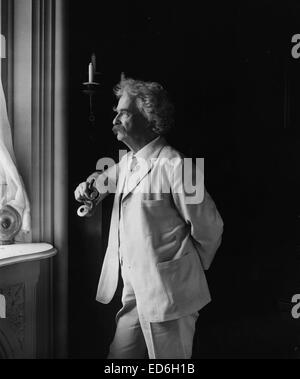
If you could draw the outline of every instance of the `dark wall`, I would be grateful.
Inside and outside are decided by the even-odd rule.
[[[292,59],[290,52],[292,35],[300,32],[296,21],[300,10],[295,2],[285,2],[280,6],[268,1],[246,2],[239,6],[217,3],[198,7],[174,3],[170,1],[151,2],[147,6],[141,1],[125,1],[109,5],[99,1],[72,2],[70,6],[70,134],[70,192],[94,170],[97,159],[104,156],[118,158],[118,149],[125,147],[116,141],[111,131],[112,108],[115,103],[111,88],[119,81],[121,72],[136,78],[159,81],[168,89],[176,107],[176,124],[173,132],[168,138],[170,143],[189,156],[205,158],[205,178],[207,188],[215,200],[225,223],[224,240],[213,265],[207,274],[214,302],[201,311],[196,332],[194,357],[290,357],[295,355],[299,325],[290,316],[292,294],[300,293],[299,269],[300,261],[294,250],[296,211],[295,196],[298,176],[296,167],[299,147],[298,112],[300,62]],[[107,306],[94,302],[96,288],[107,240],[112,198],[104,200],[101,226],[101,208],[92,219],[79,219],[76,215],[77,204],[70,195],[70,356],[77,358],[104,358],[114,331],[114,316],[120,305],[120,297]],[[88,123],[88,97],[82,93],[82,83],[87,80],[87,68],[92,52],[96,52],[100,86],[94,101],[96,120],[94,128]]]

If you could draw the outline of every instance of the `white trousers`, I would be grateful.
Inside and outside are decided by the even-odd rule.
[[[195,326],[198,316],[198,312],[175,320],[156,323],[149,322],[144,319],[143,315],[138,313],[135,295],[128,276],[128,271],[125,264],[121,265],[124,285],[122,296],[122,302],[123,306],[116,316],[116,322],[117,326],[114,338],[111,344],[108,359],[146,359],[148,354],[148,358],[153,359],[190,359],[192,354],[193,340],[195,330]]]

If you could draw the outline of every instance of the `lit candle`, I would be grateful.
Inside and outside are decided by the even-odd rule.
[[[96,73],[96,55],[97,54],[93,53],[91,59],[92,65],[93,63],[94,73]]]
[[[91,62],[89,65],[89,83],[92,83],[93,81],[94,70],[93,65]]]

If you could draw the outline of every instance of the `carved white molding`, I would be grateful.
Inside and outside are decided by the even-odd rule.
[[[37,354],[36,347],[37,335],[36,312],[37,314],[36,297],[36,288],[40,274],[40,262],[36,261],[29,264],[28,263],[16,264],[0,268],[1,272],[0,277],[0,292],[4,294],[7,302],[7,312],[6,319],[0,321],[0,354],[5,358],[36,358]]]

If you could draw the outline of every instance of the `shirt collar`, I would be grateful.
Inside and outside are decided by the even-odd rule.
[[[135,156],[137,159],[141,159],[148,160],[156,149],[157,143],[161,138],[161,136],[159,136],[157,137],[151,141],[141,149],[137,152],[131,156],[131,157]]]

